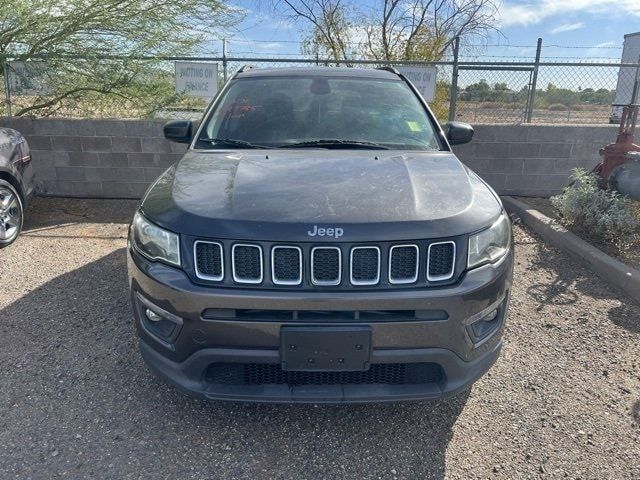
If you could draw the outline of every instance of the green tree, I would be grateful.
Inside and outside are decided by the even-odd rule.
[[[485,79],[481,79],[477,82],[469,85],[464,89],[464,94],[462,98],[465,100],[485,100],[491,90],[491,87]]]
[[[615,91],[610,90],[603,88],[596,90],[590,88],[586,88],[579,93],[579,97],[580,101],[585,103],[607,105],[612,103],[615,97]]]
[[[95,113],[95,109],[116,113],[124,112],[134,116],[148,115],[176,99],[172,84],[172,63],[160,61],[157,57],[185,55],[196,52],[205,41],[212,38],[209,32],[223,32],[238,20],[239,11],[225,5],[224,0],[3,0],[0,4],[0,70],[5,68],[5,60],[41,62],[44,81],[50,88],[47,92],[37,96],[15,96],[14,115],[81,115]]]

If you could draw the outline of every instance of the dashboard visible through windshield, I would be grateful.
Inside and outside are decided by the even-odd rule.
[[[434,127],[424,107],[409,86],[401,80],[359,77],[303,76],[266,76],[235,79],[229,86],[206,121],[196,144],[196,148],[356,148],[422,150],[437,150],[441,147]]]

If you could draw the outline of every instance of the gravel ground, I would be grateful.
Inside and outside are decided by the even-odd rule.
[[[494,368],[466,395],[436,403],[360,406],[279,406],[212,403],[192,399],[159,382],[145,367],[136,349],[127,291],[125,265],[126,226],[136,202],[36,199],[30,210],[25,234],[13,247],[0,251],[0,415],[0,479],[25,478],[279,479],[556,478],[640,479],[640,308],[561,253],[546,246],[521,228],[516,228],[516,276],[503,354]]]

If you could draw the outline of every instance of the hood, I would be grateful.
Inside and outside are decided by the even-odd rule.
[[[344,235],[343,241],[396,240],[454,236],[483,228],[500,214],[501,205],[491,190],[450,152],[336,150],[312,149],[280,150],[204,151],[190,150],[177,165],[169,169],[149,190],[141,208],[151,220],[170,230],[190,235],[251,240],[298,241],[332,241],[336,238],[307,235],[320,228],[341,228]]]

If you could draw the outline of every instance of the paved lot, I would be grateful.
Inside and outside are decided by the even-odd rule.
[[[503,354],[494,369],[465,396],[436,403],[377,406],[275,406],[210,403],[191,399],[164,385],[148,372],[137,353],[127,294],[125,264],[126,226],[136,202],[37,199],[30,210],[27,231],[15,246],[0,253],[0,479],[23,478],[281,479],[564,478],[640,479],[640,309],[565,256],[545,246],[524,231],[516,228],[516,280]]]

